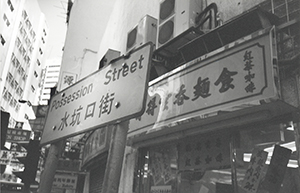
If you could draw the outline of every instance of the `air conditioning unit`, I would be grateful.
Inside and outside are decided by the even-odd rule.
[[[146,15],[139,21],[138,25],[134,27],[131,31],[128,32],[127,37],[126,52],[128,52],[135,48],[136,48],[148,42],[152,42],[154,44],[156,43],[157,31],[157,19],[154,18],[148,15]]]
[[[202,0],[165,0],[160,3],[159,19],[158,35],[156,46],[157,44],[157,49],[163,45],[186,30],[195,25],[195,19],[197,15],[201,13],[202,9]]]

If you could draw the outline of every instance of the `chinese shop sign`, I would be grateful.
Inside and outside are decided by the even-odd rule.
[[[85,143],[83,153],[82,163],[83,165],[85,164],[93,158],[107,150],[108,150],[109,144],[109,139],[108,141],[110,135],[109,128],[104,127],[96,130],[91,134]]]
[[[8,128],[7,133],[6,141],[9,142],[27,141],[29,141],[31,135],[31,131],[27,130],[18,129],[14,129]]]
[[[229,134],[225,134],[217,136],[209,137],[205,137],[189,138],[179,143],[178,148],[179,148],[178,153],[179,170],[183,171],[188,170],[196,169],[200,171],[204,171],[208,169],[219,169],[230,168],[230,150],[228,145],[230,142],[230,138]]]
[[[68,171],[73,172],[79,172],[79,170],[81,162],[80,160],[71,160],[59,159],[58,163],[57,168],[56,170],[60,171],[64,171],[64,172]]]
[[[150,193],[171,193],[172,191],[172,186],[170,185],[166,185],[162,186],[151,186],[151,188]]]
[[[15,165],[19,165],[17,164],[20,163],[18,159],[16,158],[18,157],[22,157],[27,155],[27,152],[7,151],[9,150],[1,150],[0,153],[0,164],[7,165],[11,165],[11,166]]]
[[[151,151],[150,154],[151,159],[150,166],[153,176],[153,180],[155,185],[160,184],[158,183],[162,182],[165,184],[167,184],[170,180],[171,182],[171,175],[170,159],[169,152],[165,151]]]
[[[242,188],[248,193],[256,193],[260,182],[262,178],[266,160],[267,160],[268,153],[262,150],[256,149],[255,149],[252,154],[250,161],[250,163],[246,172],[244,179],[242,183]]]
[[[275,145],[270,163],[268,167],[267,172],[263,181],[260,187],[259,186],[260,190],[263,190],[267,192],[278,193],[281,187],[287,167],[292,152],[290,149],[282,147],[279,145]]]
[[[269,32],[260,36],[255,39],[247,41],[231,48],[218,53],[210,57],[206,57],[201,60],[196,59],[151,82],[149,86],[146,110],[144,114],[139,118],[130,120],[130,127],[129,136],[141,132],[172,125],[181,120],[185,120],[194,117],[206,118],[205,116],[221,110],[225,110],[246,104],[250,104],[265,99],[273,98],[277,97],[274,74],[273,56],[272,43]]]
[[[16,183],[18,178],[14,174],[2,173],[4,174],[0,174],[0,181],[3,182],[15,182]]]
[[[76,175],[60,174],[56,174],[54,177],[52,188],[70,189],[76,189],[77,181],[77,175],[75,174]]]
[[[107,124],[125,120],[141,115],[145,108],[146,96],[146,92],[148,88],[148,81],[152,50],[152,44],[148,43],[136,50],[127,57],[124,56],[117,59],[105,68],[72,85],[54,96],[51,100],[41,142],[43,144],[67,137],[70,137]]]

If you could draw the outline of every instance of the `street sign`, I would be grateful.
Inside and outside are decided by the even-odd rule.
[[[71,189],[76,189],[77,182],[78,176],[79,175],[62,174],[55,174],[54,180],[53,183],[52,188]]]
[[[153,45],[151,43],[147,43],[133,52],[128,56],[123,56],[114,60],[105,68],[94,73],[55,95],[51,100],[47,116],[41,141],[41,145],[65,138],[77,135],[86,131],[98,128],[107,124],[116,123],[136,117],[140,116],[144,113],[148,84],[148,80],[150,68]]]
[[[31,132],[32,131],[20,129],[16,129],[8,128],[7,131],[6,141],[9,142],[27,141],[29,141],[30,140]]]

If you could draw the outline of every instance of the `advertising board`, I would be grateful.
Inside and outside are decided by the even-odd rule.
[[[162,76],[150,82],[148,92],[147,104],[145,112],[141,117],[130,120],[128,137],[130,137],[145,132],[149,132],[180,124],[180,121],[187,121],[193,118],[204,118],[217,115],[217,111],[234,111],[248,106],[259,105],[261,100],[278,99],[278,89],[276,83],[277,65],[273,63],[273,59],[277,57],[273,47],[272,30],[267,29],[263,31],[258,31],[255,37],[250,36],[219,49],[212,53],[207,54],[185,64]]]

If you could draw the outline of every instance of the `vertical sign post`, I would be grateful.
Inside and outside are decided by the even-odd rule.
[[[88,77],[78,82],[53,96],[51,100],[44,128],[41,144],[45,144],[52,143],[47,159],[40,186],[40,192],[47,193],[51,191],[58,160],[57,156],[60,155],[64,139],[70,137],[110,124],[115,125],[112,136],[108,158],[105,176],[104,188],[103,192],[117,192],[118,190],[127,136],[129,121],[132,118],[141,116],[144,112],[148,87],[149,75],[152,57],[153,43],[147,43],[137,49],[128,56],[122,56],[111,61],[110,65],[92,74]]]

